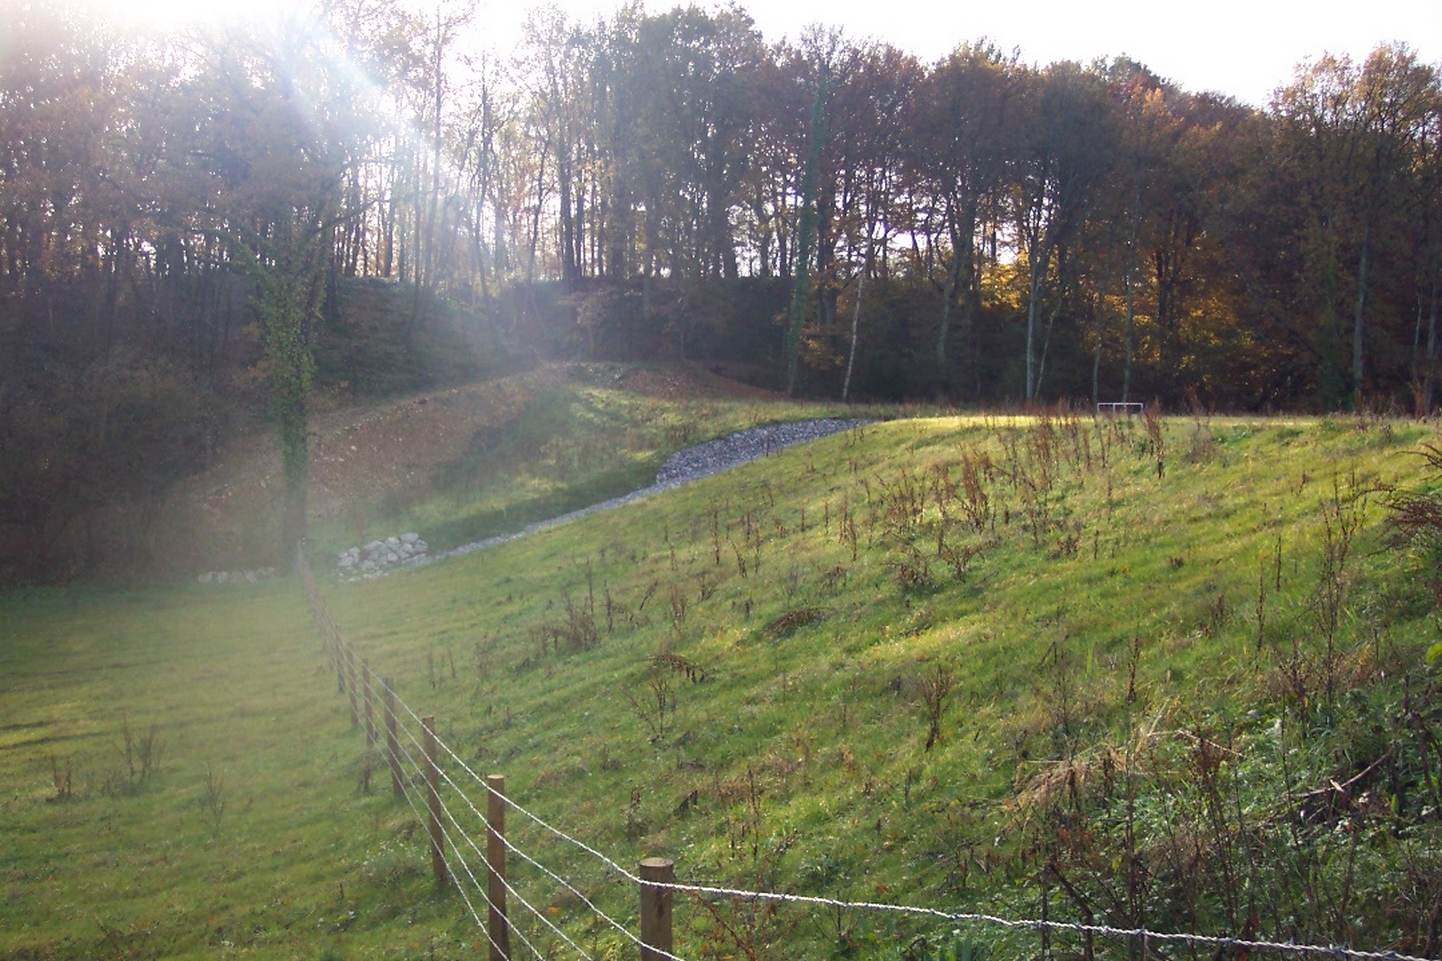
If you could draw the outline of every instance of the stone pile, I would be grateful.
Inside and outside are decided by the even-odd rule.
[[[342,576],[361,577],[379,574],[395,566],[416,564],[428,559],[429,546],[416,532],[387,537],[384,541],[373,541],[361,547],[353,547],[339,553],[337,560],[337,569]]]

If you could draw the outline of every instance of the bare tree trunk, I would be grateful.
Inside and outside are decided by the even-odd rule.
[[[1439,299],[1439,279],[1435,273],[1431,280],[1427,306],[1424,310],[1422,292],[1418,293],[1417,314],[1414,335],[1412,370],[1412,380],[1416,394],[1416,417],[1425,418],[1432,414],[1433,383],[1435,375],[1437,355],[1437,326]],[[1424,312],[1427,317],[1427,334],[1424,348],[1423,340]]]
[[[1030,399],[1034,401],[1039,395],[1045,371],[1045,365],[1049,350],[1050,340],[1055,322],[1061,310],[1061,301],[1059,296],[1048,318],[1045,333],[1042,342],[1041,355],[1037,363],[1034,389]]]
[[[532,313],[535,306],[534,291],[534,282],[541,214],[544,198],[546,159],[549,149],[549,143],[539,153],[540,160],[536,178],[536,195],[529,240],[529,247],[525,281],[527,312]]]
[[[1357,288],[1354,315],[1352,355],[1353,404],[1355,409],[1360,411],[1364,402],[1363,396],[1364,356],[1364,322],[1366,299],[1366,293],[1371,227],[1370,217],[1365,224],[1357,272]]]
[[[1041,356],[1037,365],[1034,388],[1030,400],[1035,400],[1039,394],[1044,374],[1046,361],[1049,350],[1050,340],[1054,326],[1063,306],[1063,297],[1067,281],[1067,248],[1063,246],[1058,251],[1058,287],[1053,307],[1047,320],[1045,335],[1043,339]]]
[[[953,261],[949,271],[941,324],[936,349],[936,357],[938,372],[938,393],[944,381],[947,343],[950,327],[950,313],[953,300],[959,292],[962,297],[961,325],[965,328],[970,324],[970,297],[974,282],[974,239],[977,215],[975,203],[967,202],[958,218],[948,197],[947,219],[952,243]]]
[[[395,269],[395,225],[398,203],[394,186],[394,171],[392,171],[390,196],[381,213],[383,232],[381,274],[387,279],[393,278]]]
[[[1093,327],[1094,333],[1094,346],[1092,372],[1092,385],[1091,396],[1093,404],[1100,403],[1099,371],[1103,350],[1103,331],[1101,303],[1101,298],[1095,298],[1092,302]]]
[[[1431,297],[1426,356],[1427,360],[1424,393],[1424,404],[1425,412],[1429,417],[1433,408],[1433,395],[1438,356],[1438,347],[1439,284],[1435,275],[1431,287]]]
[[[577,251],[578,244],[573,213],[572,178],[568,144],[563,142],[557,150],[557,177],[558,183],[562,262],[561,266],[562,278],[567,290],[573,290],[579,275]]]
[[[847,401],[849,394],[849,389],[852,378],[858,338],[859,320],[864,289],[864,284],[873,254],[872,243],[868,238],[868,249],[858,281],[851,327],[851,335],[848,359],[841,398],[843,402]]]
[[[948,336],[951,323],[950,315],[958,284],[958,275],[960,271],[959,255],[953,250],[953,262],[948,266],[946,283],[943,288],[943,298],[941,318],[935,352],[937,387],[939,393],[944,379]]]
[[[1025,400],[1029,402],[1035,399],[1039,375],[1037,368],[1035,349],[1038,304],[1041,285],[1042,265],[1034,261],[1029,268],[1029,292],[1027,314],[1026,345],[1026,367]]]
[[[1140,187],[1134,190],[1130,235],[1127,242],[1127,264],[1125,278],[1124,360],[1123,383],[1121,399],[1124,403],[1130,400],[1130,388],[1135,349],[1135,315],[1134,300],[1136,264],[1136,252],[1140,201]]]

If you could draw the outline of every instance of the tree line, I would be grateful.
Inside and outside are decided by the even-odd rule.
[[[1130,59],[1039,66],[984,42],[963,43],[936,63],[820,25],[795,40],[767,42],[741,7],[624,8],[589,23],[538,8],[514,50],[487,49],[473,3],[445,0],[421,9],[392,0],[325,0],[275,21],[161,36],[103,20],[89,6],[3,0],[0,43],[0,389],[8,515],[25,514],[24,496],[52,497],[56,436],[75,437],[76,463],[151,483],[205,459],[239,398],[264,398],[292,479],[302,477],[316,334],[348,281],[380,277],[405,295],[393,321],[408,338],[442,302],[465,305],[498,349],[602,357],[672,357],[702,361],[787,391],[817,396],[986,403],[1140,399],[1240,409],[1434,408],[1442,246],[1442,94],[1438,70],[1400,43],[1377,48],[1361,63],[1324,54],[1301,66],[1265,109],[1178,87]]]

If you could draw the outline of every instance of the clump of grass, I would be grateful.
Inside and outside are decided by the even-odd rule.
[[[953,687],[952,671],[943,664],[935,664],[931,670],[924,674],[919,685],[927,719],[928,731],[924,749],[928,753],[941,737],[941,725]]]
[[[562,599],[562,612],[560,617],[542,624],[538,630],[543,650],[548,646],[553,653],[567,652],[572,653],[588,651],[600,642],[600,632],[595,614],[595,600],[593,592],[588,592],[585,598],[578,601],[568,592]]]
[[[49,758],[54,794],[45,799],[52,802],[68,802],[74,798],[73,772],[72,759],[68,756],[63,759],[58,758],[52,753]]]
[[[819,608],[810,607],[791,610],[784,613],[768,622],[763,629],[764,633],[773,640],[780,640],[791,635],[801,628],[820,623],[825,617],[825,611]]]
[[[122,714],[118,750],[122,766],[119,772],[107,780],[107,793],[136,790],[160,772],[165,743],[161,736],[158,722],[152,721],[149,726],[137,732],[131,729],[127,715]]]
[[[212,836],[218,836],[227,805],[224,778],[223,773],[217,772],[211,765],[207,765],[205,772],[199,803],[210,824]]]
[[[664,741],[668,732],[668,720],[675,715],[676,701],[672,688],[670,672],[665,666],[652,661],[643,672],[640,684],[631,679],[623,683],[621,691],[636,717],[646,730],[648,743],[658,745]]]

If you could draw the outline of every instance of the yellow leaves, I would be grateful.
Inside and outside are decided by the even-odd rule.
[[[981,275],[980,284],[983,303],[987,308],[1021,312],[1026,288],[1026,273],[1023,263],[1019,258],[1014,260],[994,263]]]

